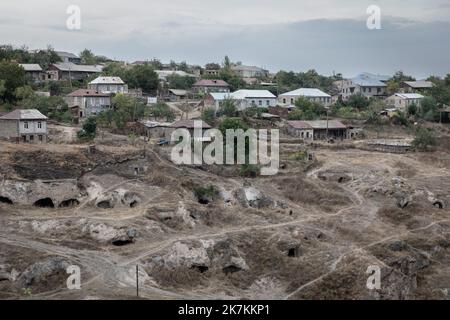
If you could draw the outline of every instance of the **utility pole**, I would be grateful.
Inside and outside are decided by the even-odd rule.
[[[136,267],[136,294],[138,298],[139,296],[139,272],[138,274],[139,270],[139,266],[137,264]]]
[[[329,107],[326,107],[326,139],[328,143],[328,139],[329,125],[329,116],[328,118]]]

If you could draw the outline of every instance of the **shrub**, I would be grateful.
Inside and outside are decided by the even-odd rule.
[[[436,145],[436,141],[431,131],[425,128],[421,127],[419,127],[416,131],[415,138],[413,141],[412,145],[417,148],[421,150],[427,150],[429,146],[433,146]]]

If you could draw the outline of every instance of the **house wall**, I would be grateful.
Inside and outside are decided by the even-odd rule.
[[[306,141],[313,141],[314,134],[314,130],[312,129],[300,129],[292,127],[291,125],[287,125],[285,131],[286,129],[286,133],[292,136],[300,138],[305,140]]]
[[[19,137],[19,133],[18,126],[19,125],[18,120],[0,120],[0,137],[3,138],[9,139],[11,138],[15,138]]]
[[[324,106],[330,106],[332,103],[331,97],[303,97],[305,98],[312,102],[318,103]],[[295,101],[300,98],[299,96],[295,95],[283,95],[279,96],[278,101],[281,104],[295,104]]]
[[[102,93],[106,93],[108,94],[113,93],[117,94],[118,93],[128,93],[128,86],[123,84],[89,84],[88,87],[90,89],[95,90]]]
[[[239,100],[238,99],[236,104],[238,110],[243,110],[254,106],[264,108],[275,107],[277,104],[277,98],[246,98],[248,99]]]
[[[77,106],[79,107],[78,117],[83,118],[98,114],[105,110],[109,109],[111,106],[111,101],[110,97],[86,97],[82,96],[78,97],[74,97],[66,96],[65,100],[69,107],[70,108]]]
[[[215,86],[217,87],[209,86],[193,86],[193,91],[197,93],[201,93],[218,92],[230,92],[230,91],[229,87],[223,87]]]

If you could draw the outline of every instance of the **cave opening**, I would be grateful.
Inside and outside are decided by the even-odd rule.
[[[288,257],[299,257],[299,252],[300,252],[298,247],[293,247],[295,248],[289,248],[288,251]]]
[[[55,206],[53,200],[50,198],[45,198],[37,200],[34,204],[34,206],[42,208],[54,208]]]
[[[192,269],[197,271],[201,273],[204,273],[208,271],[209,269],[209,267],[202,265],[192,265],[191,268]]]
[[[134,241],[131,239],[122,240],[124,239],[120,239],[112,241],[112,244],[115,246],[125,246],[133,243]]]
[[[80,204],[78,200],[76,199],[70,199],[62,201],[59,205],[60,208],[70,208],[78,206]]]
[[[443,209],[444,205],[443,204],[441,201],[437,201],[432,205],[435,207],[439,209]]]
[[[222,269],[225,274],[229,274],[238,272],[242,270],[242,269],[234,265],[230,265],[230,266],[225,267]]]
[[[13,201],[7,197],[0,196],[0,203],[11,204],[9,205],[13,204]]]
[[[97,205],[97,207],[105,209],[109,209],[113,208],[113,207],[110,201],[105,200],[100,202]]]

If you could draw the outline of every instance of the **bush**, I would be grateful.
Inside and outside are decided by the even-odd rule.
[[[91,140],[95,138],[97,125],[95,117],[91,117],[87,119],[86,120],[82,126],[82,130],[78,131],[77,136],[79,139],[84,140]]]
[[[428,147],[436,145],[436,140],[433,135],[431,131],[425,128],[421,127],[419,127],[416,131],[415,138],[413,141],[412,145],[416,148],[422,150],[426,150],[429,148]]]

